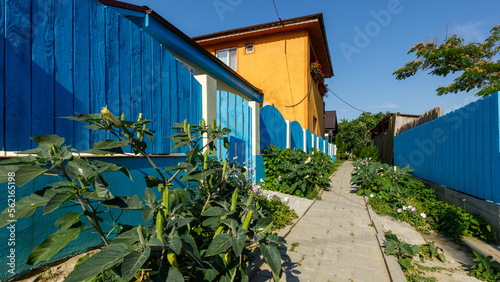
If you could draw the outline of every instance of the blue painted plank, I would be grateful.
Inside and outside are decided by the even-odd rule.
[[[54,118],[56,115],[54,108],[54,47],[56,52],[60,52],[61,49],[67,49],[71,48],[71,44],[64,46],[54,46],[54,17],[54,13],[46,13],[46,11],[53,11],[53,1],[48,1],[42,2],[38,1],[34,1],[32,6],[33,14],[42,15],[46,15],[43,19],[39,21],[33,31],[32,45],[31,49],[32,57],[31,106],[32,108],[31,117],[32,121],[31,136],[35,136],[55,133],[54,128]],[[63,38],[68,36],[65,34],[58,34],[64,27],[67,21],[61,21],[60,14],[56,10],[56,33]],[[60,69],[63,58],[58,58],[58,68],[55,74],[57,80],[60,80],[61,75],[71,74],[70,70]],[[62,43],[63,39],[57,38],[55,43]],[[57,81],[57,88],[60,89],[64,87]],[[72,106],[73,102],[72,100],[68,103]],[[37,146],[33,141],[31,145]],[[71,141],[72,137],[65,141]],[[63,95],[71,97],[73,95]],[[58,116],[67,116],[67,114]],[[72,17],[69,17],[70,22]],[[72,37],[70,32],[69,37]]]
[[[171,87],[170,62],[171,55],[162,45],[161,50],[161,84],[162,108],[171,108],[171,95],[170,91]],[[172,126],[171,117],[169,111],[162,112],[162,121],[161,126],[162,138],[170,136],[170,127]],[[172,147],[172,143],[171,139],[162,139],[162,152],[166,153],[170,152],[170,148]]]
[[[220,93],[220,124],[221,128],[228,128],[228,102],[229,98],[228,96],[228,92],[222,91]],[[221,160],[227,159],[228,157],[228,149],[225,148],[221,142],[221,146],[219,148],[220,152]]]
[[[291,140],[292,138],[291,144],[292,142],[291,147],[295,148],[304,149],[304,133],[302,127],[301,127],[299,122],[295,121],[294,120],[291,124],[291,129],[292,133]]]
[[[57,7],[54,7],[55,15],[54,33],[55,39],[54,53],[55,57],[55,117],[74,116],[74,87],[73,46],[73,14],[66,11],[73,11],[73,1],[64,1],[59,3],[55,0]],[[67,144],[75,144],[74,139],[74,128],[84,126],[73,121],[64,119],[55,119],[55,133],[65,138]]]
[[[190,99],[191,103],[189,105],[190,109],[189,110],[191,119],[193,124],[198,124],[200,123],[202,119],[201,112],[201,84],[195,79],[193,75],[190,74],[190,83],[191,87],[190,92]]]
[[[465,124],[464,128],[465,142],[465,151],[464,149],[465,155],[466,155],[470,157],[471,143],[470,129],[470,120],[468,115],[466,115],[470,108],[470,107],[471,106],[467,105],[461,110],[464,114],[464,120]],[[470,170],[468,166],[470,165],[470,159],[467,162],[464,160],[465,185],[465,187],[464,193],[471,195],[471,177]]]
[[[141,30],[142,60],[142,68],[141,72],[142,86],[142,90],[141,94],[142,100],[141,107],[142,105],[142,112],[145,119],[152,120],[155,118],[152,112],[152,51],[151,36],[145,32]],[[152,144],[148,137],[144,137],[144,141],[145,141],[148,147],[148,151],[152,153]],[[147,127],[151,129],[151,124],[148,124]]]
[[[492,105],[491,96],[486,96],[488,97],[483,98],[483,105],[482,109],[483,115],[483,121],[482,126],[484,134],[483,138],[484,144],[483,149],[484,171],[483,175],[484,183],[485,188],[483,193],[485,199],[492,199],[492,192],[493,188],[492,183],[492,163],[493,155],[491,149],[492,138],[491,137],[492,110]]]
[[[250,154],[250,148],[249,146],[251,137],[250,130],[250,117],[248,101],[247,100],[243,100],[243,137],[244,157],[243,162],[248,162],[251,157]]]
[[[179,102],[178,85],[177,80],[178,82],[178,74],[177,70],[178,66],[178,61],[172,56],[168,56],[169,65],[170,87],[170,112],[169,110],[170,117],[170,121],[171,125],[178,122],[183,122],[178,120]],[[177,131],[170,129],[169,135],[173,135]],[[178,149],[171,151],[171,153],[177,153],[181,151]]]
[[[119,115],[124,114],[126,120],[134,120],[138,117],[133,117],[131,114],[131,44],[131,27],[132,23],[124,17],[120,16],[118,17],[119,33],[119,102]],[[132,152],[131,147],[129,146],[126,148],[124,148],[124,152]]]
[[[235,131],[236,139],[236,155],[238,158],[238,163],[241,164],[244,162],[243,147],[243,124],[244,120],[243,111],[243,99],[239,96],[237,94],[236,99],[236,113],[235,117],[236,121],[236,133]]]
[[[466,138],[464,130],[465,126],[464,123],[464,119],[461,115],[462,111],[462,109],[458,109],[460,110],[457,110],[457,122],[461,123],[457,126],[457,132],[459,135],[459,139],[460,145],[459,150],[460,154],[458,156],[459,161],[457,163],[459,164],[458,168],[460,184],[461,184],[459,189],[458,191],[464,192],[466,184],[465,179],[466,179],[465,174],[465,168],[464,170],[465,165],[464,163],[466,143]]]
[[[196,88],[196,100],[197,102],[195,103],[197,114],[197,120],[201,121],[203,119],[202,100],[202,90],[203,90],[201,85],[193,76],[193,81],[195,82]],[[207,123],[209,122],[207,121],[206,121]]]
[[[3,85],[0,88],[0,101],[2,104],[0,107],[0,150],[5,150],[5,138],[6,134],[5,129],[5,118],[4,114],[5,112],[5,108],[3,105],[5,105],[5,94],[4,90],[5,86],[5,60],[4,53],[5,47],[4,49],[5,39],[5,0],[0,0],[0,74],[1,72],[0,79],[0,85]]]
[[[482,126],[483,122],[483,110],[482,112],[484,101],[480,100],[476,102],[476,107],[474,113],[474,117],[473,119],[475,132],[474,136],[476,139],[476,157],[475,159],[476,163],[476,167],[474,168],[476,172],[475,179],[476,177],[476,196],[484,199],[484,190],[485,190],[483,174],[484,168],[484,152],[483,154],[484,148],[484,135]]]
[[[491,130],[492,138],[491,136],[492,144],[491,142],[493,156],[492,154],[493,161],[492,170],[493,173],[492,178],[492,201],[500,204],[500,189],[498,189],[500,186],[500,173],[498,173],[500,170],[500,105],[499,92],[492,95],[492,126]]]
[[[11,0],[6,2],[5,13],[5,69],[10,71],[5,72],[5,105],[8,105],[5,110],[5,132],[7,133],[5,143],[6,150],[11,151],[25,150],[31,148],[31,141],[29,138],[31,134],[31,103],[26,103],[26,101],[31,101],[31,84],[26,82],[31,80],[31,5],[30,1],[18,0]]]
[[[90,113],[90,28],[90,1],[84,1],[74,0],[74,6],[79,6],[74,11],[74,84],[79,87],[74,87],[74,100],[73,104],[75,112],[82,113]],[[76,123],[74,132],[74,142],[75,148],[81,151],[86,150],[90,148],[90,130],[83,127],[84,123]]]
[[[131,95],[130,106],[130,111],[131,115],[130,120],[136,120],[141,112],[142,114],[142,50],[141,31],[136,25],[132,24],[130,33],[131,39],[130,38],[131,46],[131,75],[130,79],[131,87],[130,91]],[[176,108],[173,105],[172,108]]]
[[[236,156],[236,142],[235,138],[236,134],[236,99],[235,94],[231,93],[228,93],[228,125],[230,130],[232,131],[230,135],[229,142],[230,140],[229,152],[228,156],[230,161],[232,162],[234,157]]]
[[[478,104],[476,100],[475,102],[471,103],[470,106],[469,118],[468,118],[470,126],[470,133],[469,133],[471,140],[471,145],[469,149],[469,155],[471,159],[469,163],[469,169],[471,176],[471,189],[470,191],[471,195],[478,196],[478,190],[477,192],[478,185],[477,181],[478,167],[478,154],[477,156],[478,151],[477,140],[478,136],[476,134],[476,122],[475,122],[477,115],[477,106]]]
[[[105,23],[105,15],[104,6],[98,2],[91,1],[90,6],[90,29],[91,31],[90,36],[91,76],[91,82],[90,86],[91,90],[91,109],[92,113],[99,113],[105,105],[105,62],[106,64],[105,55],[105,38],[106,36],[104,27]],[[103,130],[95,131],[91,131],[91,143],[95,143],[105,139],[106,134]]]
[[[105,8],[105,26],[106,40],[105,44],[106,48],[105,57],[106,61],[105,78],[105,102],[109,110],[118,117],[120,117],[120,53],[119,20],[120,15],[110,8]],[[114,140],[118,140],[118,138],[107,131],[106,139]]]
[[[162,110],[162,106],[164,103],[162,100],[162,83],[161,60],[161,53],[163,48],[161,44],[153,39],[152,46],[152,60],[153,64],[152,77],[152,109],[153,121],[151,127],[155,132],[155,142],[154,140],[152,151],[156,153],[164,153],[162,146],[164,140],[163,138],[168,136],[164,136],[162,129],[163,115]],[[165,109],[169,106],[165,105]]]
[[[216,122],[217,126],[221,125],[221,91],[217,90],[216,93]],[[221,150],[222,144],[220,140],[218,141],[216,141],[217,147],[217,156],[220,160],[221,158]]]
[[[457,144],[458,146],[457,138],[456,129],[452,128],[446,123],[446,119],[442,118],[445,122],[443,126],[445,128],[449,128],[449,134],[447,134],[447,138],[451,138],[451,158],[450,162],[451,176],[452,177],[450,187],[455,189],[457,180],[457,160],[456,158],[458,153]],[[453,113],[449,113],[446,117],[446,118],[450,115]]]
[[[191,113],[189,111],[190,107],[189,106],[191,102],[190,99],[190,73],[184,68],[180,62],[177,62],[178,81],[179,97],[179,101],[178,105],[179,109],[178,116],[178,122],[182,122],[187,118],[188,123],[192,123],[190,117]],[[186,146],[185,148],[180,148],[181,152],[185,153],[187,150]]]

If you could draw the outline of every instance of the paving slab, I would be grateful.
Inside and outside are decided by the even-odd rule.
[[[375,281],[380,282],[391,281],[378,241],[376,232],[369,215],[363,198],[356,195],[356,188],[350,184],[352,166],[352,162],[345,162],[331,179],[330,189],[322,193],[321,200],[315,202],[298,222],[294,226],[285,238],[285,245],[281,249],[284,273],[281,281]],[[272,276],[269,268],[264,262],[251,281],[273,281]],[[299,243],[292,252],[291,248],[293,243]]]

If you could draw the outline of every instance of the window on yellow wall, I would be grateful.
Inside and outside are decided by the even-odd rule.
[[[222,49],[216,51],[216,57],[219,59],[232,69],[236,71],[237,69],[237,49],[238,48],[234,47],[232,48]]]
[[[246,44],[246,53],[253,53],[254,51],[254,44],[252,43],[248,44]]]
[[[313,118],[313,133],[317,132],[316,131],[317,120],[314,116]]]

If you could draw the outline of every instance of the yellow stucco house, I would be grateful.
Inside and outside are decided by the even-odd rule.
[[[322,13],[301,17],[240,28],[194,37],[193,39],[251,83],[264,91],[264,104],[274,105],[282,114],[285,119],[298,121],[304,129],[308,128],[319,136],[324,136],[324,119],[325,115],[324,98],[325,89],[312,72],[311,65],[315,62],[319,62],[324,77],[329,78],[334,75],[330,56]]]

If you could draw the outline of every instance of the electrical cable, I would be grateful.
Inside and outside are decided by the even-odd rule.
[[[354,109],[364,113],[365,113],[367,112],[353,106],[341,98],[334,92],[330,89],[329,88],[329,92],[331,92],[333,94],[339,99],[346,104]]]
[[[273,2],[274,7],[277,15],[281,24],[284,26],[284,24],[282,20],[279,15],[278,10],[276,5],[275,0],[272,0]]]

